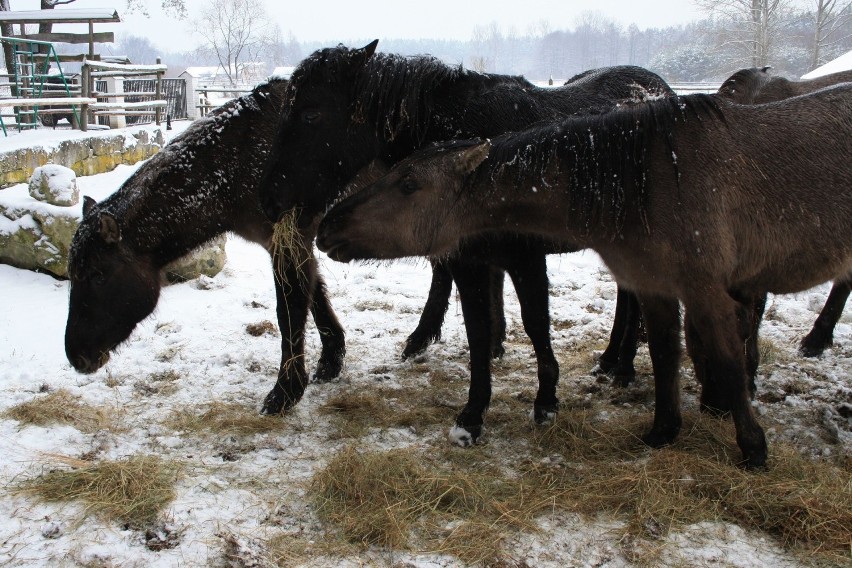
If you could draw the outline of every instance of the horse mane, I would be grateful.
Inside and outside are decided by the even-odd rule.
[[[662,139],[671,157],[671,174],[679,187],[679,174],[674,139],[677,124],[694,120],[726,122],[718,99],[713,95],[696,94],[680,97],[676,96],[620,108],[607,113],[573,117],[564,121],[541,123],[525,131],[503,135],[494,139],[488,158],[467,182],[494,187],[496,178],[512,180],[517,187],[525,187],[531,179],[539,181],[542,188],[558,183],[571,187],[569,202],[572,212],[589,232],[595,227],[615,229],[614,238],[622,229],[629,213],[636,212],[646,232],[650,232],[647,215],[647,175],[649,168],[647,153],[652,144]]]
[[[119,189],[102,201],[96,204],[80,222],[71,247],[71,256],[80,259],[85,258],[88,244],[98,232],[100,213],[109,213],[126,229],[133,227],[134,232],[138,233],[139,245],[146,246],[141,240],[148,230],[147,224],[137,217],[146,214],[152,214],[145,205],[150,195],[163,190],[162,183],[158,183],[159,176],[177,169],[189,170],[193,165],[200,165],[195,162],[195,150],[200,147],[219,144],[228,121],[237,116],[248,113],[268,113],[270,105],[282,105],[287,81],[280,78],[272,78],[266,82],[259,84],[249,93],[232,100],[214,109],[204,117],[196,120],[183,132],[174,138],[125,181]],[[184,187],[172,187],[170,192],[177,198]]]
[[[391,141],[407,130],[418,146],[423,142],[433,114],[433,92],[441,86],[472,76],[483,79],[483,85],[492,85],[507,81],[529,87],[534,86],[521,77],[510,77],[479,73],[465,69],[460,66],[451,66],[432,56],[426,55],[405,56],[386,53],[374,53],[352,77],[353,57],[359,52],[341,45],[331,48],[325,48],[317,51],[302,61],[292,74],[288,100],[292,102],[301,85],[306,81],[315,84],[338,82],[340,77],[351,79],[350,99],[354,101],[353,118],[354,123],[371,122],[383,131],[384,136]]]

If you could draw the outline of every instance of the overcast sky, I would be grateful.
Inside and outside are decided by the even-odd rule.
[[[406,38],[452,39],[469,40],[474,28],[496,22],[504,34],[512,27],[517,35],[525,35],[532,26],[541,21],[547,21],[551,30],[573,28],[579,15],[587,11],[596,11],[625,25],[636,23],[640,28],[659,27],[688,22],[700,18],[700,13],[691,0],[421,0],[415,2],[400,0],[336,0],[288,2],[280,0],[262,0],[272,21],[278,24],[285,37],[291,32],[298,41],[319,41],[331,45],[369,38],[389,39]],[[124,0],[77,0],[67,8],[115,8],[124,21],[120,24],[102,24],[95,31],[114,31],[119,38],[124,34],[143,36],[165,51],[187,51],[199,43],[199,37],[193,34],[190,22],[177,20],[162,13],[159,0],[146,0],[149,7],[150,17],[127,13]],[[39,8],[39,0],[10,0],[11,10],[30,10]],[[215,0],[185,0],[191,16]]]

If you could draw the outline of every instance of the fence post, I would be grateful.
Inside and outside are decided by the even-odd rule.
[[[81,69],[81,93],[84,98],[90,97],[92,92],[90,75],[91,71],[85,59]],[[81,105],[80,114],[80,122],[79,126],[81,131],[87,131],[89,116],[88,118],[89,109],[88,105]]]
[[[162,88],[161,81],[163,74],[162,72],[156,72],[155,91],[155,100],[160,100],[162,97]],[[155,122],[158,127],[161,123],[161,119],[162,109],[158,105],[155,109]],[[159,65],[161,64],[161,58],[157,56],[156,60],[156,64]]]
[[[119,94],[124,93],[124,77],[106,77],[107,89],[107,94]],[[122,128],[126,127],[126,119],[124,115],[109,115],[108,118],[110,128]],[[112,101],[119,102],[119,99],[108,98],[107,101]],[[121,99],[123,102],[125,99]]]

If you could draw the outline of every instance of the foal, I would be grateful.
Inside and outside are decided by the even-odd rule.
[[[334,206],[320,226],[317,244],[335,260],[450,254],[463,238],[489,231],[510,232],[568,240],[598,251],[620,285],[638,294],[645,318],[655,378],[656,405],[653,426],[643,439],[652,447],[671,443],[682,426],[677,378],[681,345],[678,300],[682,301],[716,389],[728,397],[746,467],[764,467],[767,455],[765,438],[750,403],[746,363],[738,330],[739,299],[804,290],[823,281],[852,276],[852,128],[852,86],[840,86],[769,105],[741,106],[713,96],[697,95],[657,101],[595,117],[571,119],[486,141],[455,141],[423,149],[401,162],[374,185]]]

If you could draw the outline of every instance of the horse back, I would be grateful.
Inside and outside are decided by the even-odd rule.
[[[694,244],[690,254],[712,255],[719,263],[727,263],[731,281],[747,287],[780,293],[801,290],[852,271],[852,163],[852,85],[828,88],[812,94],[763,105],[737,105],[718,100],[723,119],[688,119],[675,132],[670,150],[660,143],[653,159],[667,161],[666,167],[653,171],[672,172],[672,160],[676,160],[677,180],[669,172],[656,181],[664,190],[653,199],[664,199],[648,210],[664,212],[654,223],[663,228],[673,222]],[[676,210],[683,220],[671,219],[671,202],[683,204]]]

